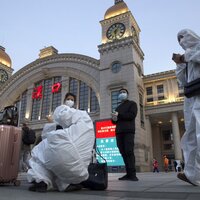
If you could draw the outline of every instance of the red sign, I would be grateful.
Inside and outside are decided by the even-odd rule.
[[[104,138],[115,137],[115,129],[116,125],[112,123],[112,121],[108,119],[109,120],[106,120],[96,121],[95,125],[96,131],[96,138]]]
[[[41,85],[39,86],[34,88],[32,94],[32,99],[41,99],[42,98],[42,94],[43,86]],[[59,92],[61,88],[61,83],[57,82],[59,83],[55,83],[54,86],[53,84],[51,88],[53,89],[51,90],[53,94],[54,93]]]
[[[61,88],[61,83],[57,82],[59,83],[55,83],[52,87],[52,93],[54,93],[59,92],[59,91]]]
[[[43,86],[41,85],[37,87],[36,86],[33,90],[32,97],[34,99],[41,99],[42,97],[42,92]]]

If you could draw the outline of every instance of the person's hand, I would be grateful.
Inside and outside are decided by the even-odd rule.
[[[52,123],[53,121],[52,115],[47,115],[46,118],[49,123]]]
[[[112,112],[111,115],[112,116],[118,117],[116,116],[118,116],[118,112],[114,111],[116,112]]]
[[[119,112],[112,112],[111,115],[113,121],[117,121],[118,113]]]
[[[183,55],[179,54],[177,54],[173,53],[172,60],[177,64],[185,63],[184,54]]]

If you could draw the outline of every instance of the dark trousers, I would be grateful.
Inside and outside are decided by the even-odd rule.
[[[154,167],[153,170],[153,172],[159,172],[159,171],[158,167]]]
[[[135,163],[134,146],[134,140],[135,134],[131,133],[125,133],[123,134],[117,134],[116,137],[117,144],[119,151],[120,152],[122,156],[124,161],[127,174],[130,177],[135,177],[136,175]]]

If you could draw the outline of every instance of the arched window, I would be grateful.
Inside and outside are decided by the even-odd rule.
[[[61,94],[62,88],[60,83],[61,81],[61,77],[54,77],[52,78],[43,80],[35,84],[35,86],[32,93],[32,98],[33,102],[32,103],[32,107],[31,120],[36,120],[45,119],[47,115],[54,111],[57,106],[61,105]]]
[[[99,111],[99,105],[98,100],[95,93],[87,84],[82,81],[71,77],[69,81],[69,88],[70,92],[76,95],[77,99],[76,104],[77,102],[76,106],[78,109],[85,110],[88,112],[95,112]]]
[[[27,89],[26,91],[22,93],[21,98],[20,109],[19,113],[20,123],[23,121],[26,116],[25,117],[26,112],[27,102]]]
[[[120,103],[119,98],[118,100],[119,90],[120,89],[116,90],[115,90],[111,92],[111,110],[112,108],[111,112],[115,111],[115,110]]]

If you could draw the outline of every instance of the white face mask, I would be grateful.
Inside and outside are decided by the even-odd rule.
[[[74,105],[74,101],[70,100],[66,100],[65,103],[65,105],[69,106],[71,109]]]
[[[120,93],[118,97],[120,101],[121,100],[126,100],[128,95],[126,94],[128,93]]]

